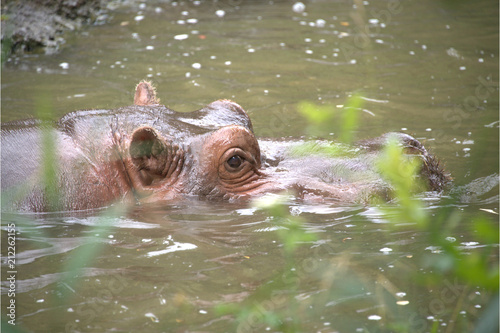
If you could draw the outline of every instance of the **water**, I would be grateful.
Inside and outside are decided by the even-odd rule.
[[[303,118],[296,111],[297,103],[304,100],[340,107],[352,93],[361,93],[365,101],[356,137],[363,140],[392,130],[413,134],[442,159],[454,178],[461,200],[450,204],[444,199],[422,194],[427,209],[432,215],[450,206],[460,214],[462,223],[446,235],[467,253],[476,253],[485,247],[470,230],[470,221],[480,213],[498,220],[498,3],[493,1],[457,2],[439,1],[401,2],[397,1],[305,2],[305,11],[294,12],[294,1],[192,1],[188,2],[154,1],[120,6],[110,14],[109,23],[70,34],[61,51],[54,55],[33,54],[11,57],[2,70],[2,122],[32,116],[41,97],[49,95],[57,117],[75,109],[110,108],[132,104],[134,87],[142,79],[153,80],[163,103],[178,111],[191,111],[220,98],[233,99],[250,113],[257,136],[277,138],[307,136]],[[304,228],[318,238],[302,245],[295,257],[294,271],[300,278],[294,289],[287,289],[289,266],[283,255],[280,220],[248,205],[194,201],[163,207],[139,207],[126,211],[12,216],[2,215],[2,314],[9,301],[5,245],[8,232],[7,223],[16,223],[18,230],[16,241],[16,323],[28,331],[130,332],[191,331],[223,332],[280,331],[258,322],[270,311],[298,321],[305,332],[428,332],[435,326],[438,332],[469,332],[490,299],[488,292],[448,277],[433,284],[420,284],[416,274],[433,275],[424,262],[441,251],[413,224],[391,229],[388,215],[375,206],[300,203],[292,200],[286,204],[287,212],[304,220]],[[257,307],[256,312],[242,321],[216,312],[217,305],[244,301]],[[71,263],[81,259],[86,263],[76,276],[69,274]],[[338,128],[332,123],[332,131],[322,135],[329,139],[338,139]],[[491,260],[499,257],[495,246]]]

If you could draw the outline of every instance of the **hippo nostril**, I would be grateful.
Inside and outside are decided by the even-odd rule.
[[[236,169],[241,166],[242,162],[242,158],[238,155],[235,155],[231,157],[227,160],[228,167],[229,166],[234,169]]]

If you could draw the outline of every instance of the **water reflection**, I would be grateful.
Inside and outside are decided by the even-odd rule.
[[[282,226],[264,211],[246,206],[193,202],[187,205],[138,207],[121,217],[113,218],[112,227],[102,234],[96,233],[95,225],[102,218],[91,214],[86,217],[48,217],[38,224],[34,221],[32,231],[19,239],[18,269],[22,273],[18,282],[19,301],[27,305],[28,312],[22,314],[20,320],[27,327],[44,319],[49,314],[57,312],[50,324],[51,329],[60,330],[69,322],[76,322],[76,327],[94,330],[106,327],[120,330],[139,329],[158,330],[151,323],[162,324],[164,328],[203,327],[216,330],[233,325],[230,316],[218,321],[213,309],[223,302],[241,302],[268,283],[287,281],[282,270],[286,266],[282,253],[282,245],[277,234]],[[387,217],[374,206],[337,206],[333,204],[306,205],[291,202],[286,205],[290,213],[306,220],[305,229],[318,235],[318,239],[302,247],[293,270],[301,279],[296,300],[304,312],[303,325],[312,329],[318,324],[344,331],[366,327],[383,326],[423,312],[416,305],[420,303],[429,304],[437,296],[425,293],[408,278],[420,269],[418,263],[426,253],[440,253],[428,244],[425,237],[410,226],[403,230],[389,231],[379,226]],[[70,284],[63,282],[66,271],[59,272],[60,264],[78,255],[79,247],[87,247],[97,243],[103,244],[99,252],[78,274]],[[482,298],[474,293],[479,290],[472,288],[464,315],[475,315]],[[485,245],[469,239],[465,231],[454,236],[462,242],[464,251],[472,251]],[[66,290],[72,297],[60,299],[64,305],[62,316],[58,307],[54,307],[54,296],[46,293],[52,290]],[[446,323],[448,319],[441,315],[428,320]],[[285,305],[275,300],[275,311],[284,311]],[[240,323],[238,327],[257,329],[251,324]],[[113,317],[113,324],[106,324],[107,318]]]

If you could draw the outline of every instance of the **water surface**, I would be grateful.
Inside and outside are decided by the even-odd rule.
[[[42,97],[50,97],[56,117],[77,109],[112,108],[132,104],[134,87],[142,78],[154,81],[163,104],[179,111],[191,111],[222,97],[232,99],[248,110],[257,136],[276,138],[308,136],[304,119],[296,112],[297,103],[305,100],[341,109],[351,94],[360,93],[365,99],[356,138],[364,139],[395,130],[414,135],[439,156],[454,177],[456,188],[442,198],[427,193],[421,196],[429,213],[436,214],[448,206],[459,213],[462,223],[447,236],[469,254],[485,247],[470,230],[470,221],[480,214],[498,220],[498,3],[494,1],[313,1],[305,3],[305,12],[293,11],[294,1],[174,1],[132,2],[109,13],[108,24],[89,27],[69,35],[66,43],[57,55],[31,54],[10,56],[2,71],[2,122],[33,116]],[[296,253],[294,271],[300,278],[294,290],[286,289],[288,268],[279,234],[283,221],[249,205],[196,201],[161,207],[139,207],[111,212],[104,210],[76,214],[2,215],[2,241],[7,240],[7,223],[17,224],[17,324],[27,331],[76,332],[225,332],[280,331],[260,322],[269,310],[297,320],[306,332],[429,332],[433,326],[439,332],[470,332],[491,297],[480,288],[447,277],[434,285],[420,283],[419,274],[431,274],[424,262],[440,252],[414,224],[392,229],[388,224],[389,216],[377,206],[341,205],[333,201],[314,205],[291,200],[285,204],[290,215],[302,218],[307,232],[316,234],[317,240],[304,243]],[[244,301],[262,309],[244,320],[215,312],[218,305]],[[6,255],[3,247],[2,303],[7,305]],[[91,253],[76,276],[69,274],[73,262]],[[332,130],[320,135],[334,141],[339,135],[337,124],[332,124]],[[259,294],[269,284],[275,292]],[[452,202],[445,200],[456,192],[460,197]]]

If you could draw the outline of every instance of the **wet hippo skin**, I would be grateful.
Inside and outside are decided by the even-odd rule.
[[[137,85],[133,105],[113,110],[93,110],[73,112],[50,124],[35,120],[16,121],[2,124],[2,193],[7,193],[9,198],[2,208],[26,211],[79,210],[103,207],[119,201],[132,203],[169,202],[191,198],[211,200],[243,200],[271,192],[275,193],[287,190],[300,198],[327,198],[344,202],[364,202],[374,195],[389,196],[390,188],[381,178],[373,165],[377,155],[387,140],[387,134],[376,139],[359,142],[356,146],[359,152],[354,156],[339,158],[320,156],[294,156],[289,148],[299,145],[298,141],[261,140],[260,145],[253,133],[251,120],[241,106],[229,100],[216,101],[199,110],[185,113],[176,112],[160,104],[151,83],[143,81]],[[449,179],[435,160],[415,138],[404,134],[396,134],[403,148],[423,159],[422,176],[428,180],[430,190],[440,191]],[[53,161],[52,177],[44,177],[41,172],[45,156]],[[47,150],[44,137],[51,137],[56,150],[52,157]]]

